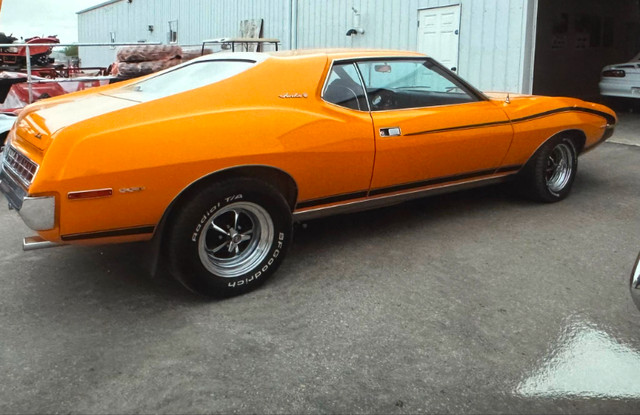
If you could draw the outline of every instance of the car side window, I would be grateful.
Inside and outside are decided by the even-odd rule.
[[[327,80],[322,96],[325,101],[354,110],[365,111],[369,110],[366,99],[365,91],[355,66],[352,62],[347,64],[334,64]]]
[[[364,61],[356,63],[364,80],[372,111],[390,110],[459,104],[478,101],[477,97],[470,91],[454,76],[450,74],[430,59],[414,60]]]

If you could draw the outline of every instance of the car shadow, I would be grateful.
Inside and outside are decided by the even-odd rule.
[[[163,270],[155,275],[151,275],[151,257],[152,245],[147,242],[92,246],[69,246],[29,252],[25,260],[30,261],[36,287],[47,291],[41,298],[50,299],[69,299],[75,296],[96,297],[91,300],[104,304],[133,302],[164,301],[172,303],[200,303],[206,301],[206,299],[185,289]]]
[[[431,234],[435,239],[446,228],[456,227],[460,233],[468,232],[464,226],[478,218],[487,218],[487,227],[501,227],[501,216],[496,213],[505,210],[515,210],[524,214],[532,210],[545,208],[543,204],[532,202],[516,195],[513,188],[503,185],[502,184],[423,198],[387,207],[361,212],[332,216],[295,224],[293,244],[286,260],[281,269],[267,285],[271,287],[294,285],[309,278],[315,278],[314,274],[320,269],[335,274],[335,269],[341,267],[341,261],[361,261],[372,263],[377,260],[370,255],[379,255],[382,251],[378,246],[388,246],[391,255],[403,255],[391,251],[408,248],[418,253],[421,248],[415,244],[412,248],[404,242],[408,238],[420,245],[421,240]]]
[[[453,219],[457,216],[473,211],[478,212],[495,209],[498,204],[507,204],[524,207],[532,203],[518,196],[508,187],[498,185],[423,198],[373,210],[327,217],[297,224],[295,235],[295,249],[304,250],[306,246],[312,247],[318,240],[331,239],[335,244],[342,240],[346,242],[355,238],[365,238],[375,232],[390,232],[416,226],[427,226],[431,223],[447,219]]]
[[[156,273],[152,275],[153,244],[147,242],[91,246],[70,246],[28,252],[24,258],[30,263],[36,288],[47,290],[42,297],[54,302],[60,299],[69,299],[80,294],[100,303],[144,302],[194,304],[207,303],[211,300],[189,291],[170,276],[166,264],[161,263]],[[319,219],[295,225],[293,242],[285,264],[291,261],[300,263],[322,251],[328,245],[345,245],[357,240],[397,233],[418,226],[422,228],[428,227],[430,223],[443,220],[455,220],[456,216],[472,212],[480,215],[484,211],[495,209],[497,205],[506,203],[518,206],[528,206],[530,202],[511,196],[502,185],[482,188],[417,200],[374,210]],[[273,279],[294,278],[284,265],[282,272],[277,272]]]
[[[397,237],[399,233],[418,228],[427,232],[433,225],[452,224],[470,216],[495,216],[496,210],[515,209],[525,213],[533,209],[546,209],[547,205],[529,201],[515,194],[512,188],[503,184],[485,187],[419,199],[388,207],[355,213],[338,215],[295,224],[293,242],[282,269],[274,275],[271,282],[286,280],[288,284],[297,279],[296,272],[307,261],[329,247],[347,247],[354,243],[376,243],[380,238]],[[143,299],[163,302],[189,304],[200,304],[212,301],[189,291],[171,277],[165,264],[160,264],[159,271],[152,275],[151,268],[153,245],[149,243],[122,244],[81,247],[65,247],[42,251],[35,251],[43,261],[36,261],[50,277],[50,282],[46,287],[49,297],[68,297],[73,289],[96,294],[103,302]],[[590,193],[607,184],[594,175],[582,172],[575,184],[574,195],[580,197],[582,193]]]

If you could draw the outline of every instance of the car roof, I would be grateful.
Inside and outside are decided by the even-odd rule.
[[[343,59],[354,58],[375,57],[379,56],[384,57],[396,56],[401,57],[425,56],[425,55],[417,52],[409,51],[374,49],[359,49],[335,48],[333,49],[309,49],[289,50],[273,52],[267,52],[267,54],[276,57],[303,57],[325,55],[331,59]]]
[[[397,57],[424,57],[425,55],[417,52],[393,50],[371,49],[300,49],[298,50],[288,50],[272,52],[223,52],[201,56],[198,60],[252,60],[256,62],[262,62],[270,58],[293,59],[305,59],[322,56],[330,60],[350,59],[378,57],[384,58]]]

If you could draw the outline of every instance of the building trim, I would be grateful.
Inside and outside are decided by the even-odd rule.
[[[110,0],[99,4],[76,12],[77,15],[81,14],[94,10],[104,7],[108,5],[120,2],[121,0]]]
[[[521,59],[522,65],[520,73],[520,81],[521,93],[532,95],[534,79],[535,59],[537,29],[538,7],[538,0],[528,0],[527,4],[524,8],[525,18],[525,29],[524,43],[522,47]]]

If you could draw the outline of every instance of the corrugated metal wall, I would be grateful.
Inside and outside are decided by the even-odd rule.
[[[79,42],[89,43],[98,42],[110,42],[110,32],[116,33],[116,42],[135,42],[142,41],[168,43],[169,21],[177,21],[178,29],[178,42],[183,45],[196,45],[205,39],[238,36],[241,20],[252,19],[264,19],[263,36],[281,39],[283,49],[289,49],[290,4],[287,0],[134,0],[130,3],[126,0],[122,0],[78,15]],[[102,48],[92,48],[84,47],[79,49],[83,65],[108,66],[115,58],[115,51]],[[153,25],[153,32],[148,31],[149,25]]]
[[[81,42],[109,42],[109,32],[116,32],[116,41],[167,41],[170,20],[178,20],[179,44],[196,44],[206,38],[238,36],[240,20],[263,18],[264,22],[264,36],[282,39],[282,48],[351,47],[384,48],[416,50],[418,10],[461,4],[460,43],[458,73],[470,82],[483,90],[506,90],[516,92],[530,92],[532,38],[535,33],[533,27],[536,0],[299,0],[292,13],[291,0],[134,0],[130,3],[124,0],[79,15],[79,38]],[[105,65],[113,60],[113,54],[85,49],[80,51],[84,63]],[[359,11],[365,34],[347,37],[345,32],[353,27],[353,7]],[[297,23],[290,32],[293,13]],[[155,26],[152,34],[148,30],[149,25]]]
[[[417,38],[418,10],[423,9],[461,4],[460,43],[458,73],[470,82],[483,90],[505,90],[517,92],[528,92],[527,78],[531,71],[526,58],[527,37],[534,38],[528,20],[531,0],[338,0],[326,2],[311,0],[300,0],[298,14],[298,48],[329,47],[366,47],[417,50]],[[353,26],[353,6],[361,13],[361,24],[366,34],[347,37],[345,32]]]
[[[524,92],[530,92],[533,67],[531,61],[534,34],[532,22],[536,20],[533,15],[533,2],[525,0],[470,0],[462,3],[459,64],[460,74],[473,84],[484,90]]]

